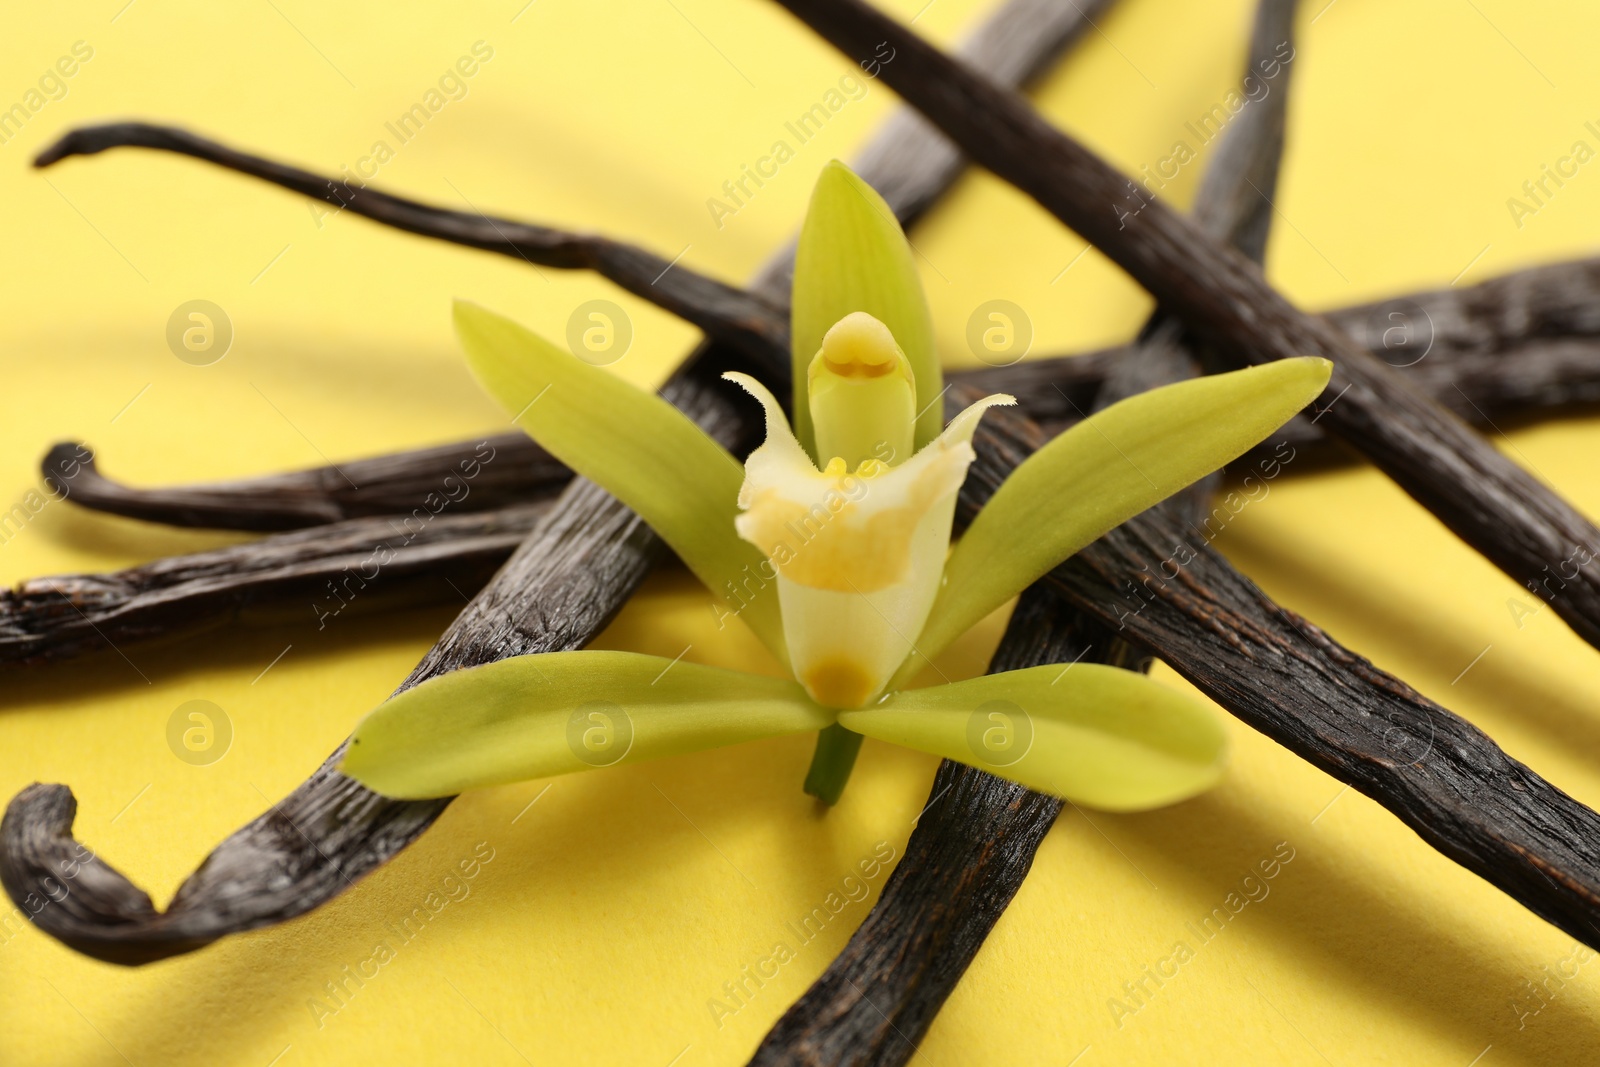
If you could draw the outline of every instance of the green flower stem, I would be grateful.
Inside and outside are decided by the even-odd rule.
[[[804,782],[804,791],[830,806],[837,803],[849,779],[863,740],[863,736],[834,723],[820,731],[813,759]]]

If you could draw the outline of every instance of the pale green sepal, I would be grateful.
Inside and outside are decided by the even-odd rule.
[[[833,160],[824,167],[815,186],[797,244],[791,302],[791,332],[794,397],[792,405],[796,435],[808,453],[822,465],[829,457],[817,458],[808,401],[808,370],[828,330],[851,312],[866,312],[884,323],[909,361],[915,379],[917,420],[914,447],[920,448],[937,437],[942,428],[942,373],[935,349],[930,315],[910,248],[892,210],[875,190],[841,163]]]
[[[471,788],[556,775],[681,754],[790,733],[818,730],[834,723],[834,715],[811,702],[797,683],[633,653],[606,651],[571,651],[515,657],[445,674],[400,693],[375,709],[357,727],[340,770],[369,788],[386,796],[413,799],[454,795]]]
[[[1213,710],[1190,696],[1131,671],[1100,665],[1041,666],[896,694],[876,707],[840,713],[840,725],[864,735],[953,759],[1052,795],[1106,811],[1138,811],[1173,803],[1203,791],[1218,782],[1226,762],[1228,737]]]
[[[513,416],[514,422],[565,465],[608,490],[649,524],[731,613],[738,614],[781,661],[787,662],[776,595],[749,595],[771,582],[765,559],[755,547],[740,539],[733,525],[744,472],[739,462],[668,402],[566,352],[506,318],[460,300],[455,304],[455,326],[471,367],[481,384]]]
[[[1267,437],[1322,392],[1333,365],[1318,357],[1299,357],[1229,373],[1198,378],[1155,389],[1114,404],[1064,432],[1022,463],[996,491],[956,546],[946,566],[946,582],[916,645],[928,658],[1041,576],[1109,530],[1232,460]],[[909,664],[896,680],[902,684],[916,664]]]

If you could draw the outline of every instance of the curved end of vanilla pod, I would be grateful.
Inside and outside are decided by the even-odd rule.
[[[328,838],[325,827],[306,818],[297,823],[283,810],[295,802],[299,791],[222,842],[186,880],[165,912],[156,911],[150,896],[72,835],[78,802],[66,785],[34,783],[15,795],[0,822],[0,882],[18,910],[40,930],[80,953],[108,963],[136,966],[192,952],[226,936],[281,922],[319,906],[383,863],[421,833],[449,801],[409,804],[390,801],[336,775],[326,763],[310,781],[339,777],[340,795],[328,808],[346,818],[337,841]],[[7,939],[19,932],[6,926],[0,936]]]
[[[68,497],[81,483],[102,481],[103,477],[98,470],[93,452],[83,442],[63,441],[52,445],[40,461],[40,472],[50,490],[61,497]]]
[[[167,144],[193,138],[188,132],[175,128],[140,122],[114,122],[77,127],[69,130],[54,142],[39,151],[32,162],[34,169],[43,169],[70,157],[96,154],[117,147],[163,147]]]
[[[127,931],[144,931],[162,921],[149,896],[71,835],[78,802],[65,785],[35,783],[22,790],[11,802],[0,825],[0,882],[23,915],[50,935],[82,953],[107,962],[134,965],[197,948],[213,938],[185,945],[149,944],[147,936],[131,943],[124,938]]]

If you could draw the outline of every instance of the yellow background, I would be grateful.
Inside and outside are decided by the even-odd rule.
[[[850,68],[775,7],[746,0],[550,0],[394,6],[98,0],[11,10],[0,46],[0,104],[9,104],[80,39],[95,55],[0,153],[0,203],[4,203],[0,507],[39,487],[35,461],[53,440],[87,439],[109,473],[145,485],[274,471],[499,430],[504,419],[471,382],[448,332],[448,299],[467,295],[559,338],[572,307],[600,296],[627,306],[637,337],[617,371],[641,384],[660,380],[695,334],[603,282],[398,235],[349,216],[318,220],[302,199],[174,157],[127,151],[34,173],[28,158],[68,125],[120,116],[171,121],[325,171],[353,162],[477,40],[495,55],[376,179],[419,198],[617,233],[728,279],[743,280],[796,225],[813,176],[829,157],[850,155],[895,103],[883,86],[849,105],[720,231],[704,204]],[[899,852],[925,799],[934,760],[869,742],[844,803],[822,820],[798,789],[811,741],[800,738],[466,796],[398,860],[310,917],[134,971],[85,960],[28,928],[0,942],[0,1061],[22,1064],[338,1064],[354,1062],[737,1064],[824,966],[868,908],[856,902],[719,1029],[706,1005],[884,841]],[[1422,844],[1385,811],[1229,719],[1237,756],[1222,788],[1176,808],[1132,817],[1068,812],[1045,841],[1032,874],[926,1038],[918,1064],[1430,1064],[1593,1063],[1600,1054],[1600,993],[1592,960],[1538,1013],[1520,1019],[1512,1001],[1570,956],[1574,942]],[[1591,5],[1475,0],[1309,0],[1300,22],[1292,131],[1267,273],[1297,301],[1316,308],[1585,253],[1600,225],[1600,165],[1591,165],[1519,229],[1505,202],[1600,119],[1599,14]],[[321,634],[306,618],[5,675],[0,795],[40,780],[74,787],[80,837],[163,903],[213,844],[292,788],[409,669],[453,614],[443,609],[334,620]],[[1600,659],[1547,612],[1519,622],[1507,603],[1519,591],[1377,473],[1356,469],[1286,477],[1228,528],[1225,551],[1272,594],[1485,729],[1513,754],[1588,804],[1600,803]],[[992,177],[974,176],[914,235],[947,359],[966,363],[965,319],[981,301],[1005,297],[1029,311],[1041,353],[1124,339],[1147,310],[1143,295],[1094,253],[1062,273],[1084,244]],[[1248,3],[1125,0],[1038,96],[1050,116],[1128,169],[1154,162],[1239,79]],[[122,566],[236,539],[94,516],[54,503],[0,549],[0,579]],[[748,637],[715,631],[704,600],[680,574],[655,578],[600,643],[724,665],[761,665]],[[1600,514],[1599,423],[1570,418],[1513,433],[1503,445],[1590,514]],[[495,857],[435,921],[331,1015],[309,1006],[484,841]],[[219,302],[237,329],[231,353],[209,368],[180,363],[163,341],[168,314],[194,297]],[[232,750],[207,768],[176,760],[164,740],[168,715],[191,698],[217,702],[234,723]],[[1282,841],[1296,856],[1213,943],[1187,931]],[[1182,939],[1196,957],[1120,1026],[1107,1004]],[[935,0],[917,27],[948,42],[988,7],[978,0]],[[994,622],[951,655],[947,671],[977,672],[998,631]],[[1200,167],[1192,165],[1168,194],[1187,203]],[[893,0],[908,19],[925,0]]]

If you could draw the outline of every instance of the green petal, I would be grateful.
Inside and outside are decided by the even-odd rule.
[[[569,468],[604,487],[648,523],[731,613],[738,614],[780,660],[786,662],[778,602],[764,556],[736,534],[737,498],[745,473],[739,462],[669,403],[579,359],[503,317],[460,300],[455,305],[455,328],[479,383],[513,415],[514,422]]]
[[[400,693],[375,709],[357,726],[340,771],[386,796],[413,799],[454,795],[466,789],[641,761],[826,727],[834,721],[833,713],[814,705],[794,682],[625,652],[575,651],[513,657],[483,666],[448,673]]]
[[[1323,391],[1332,365],[1317,357],[1303,357],[1165,386],[1119,402],[1066,431],[1020,465],[992,496],[957,545],[946,566],[946,583],[916,647],[929,658],[1013,596],[1098,537],[1235,458],[1264,439]],[[898,679],[901,683],[918,663],[909,663]]]
[[[793,279],[791,320],[794,391],[793,411],[796,434],[808,452],[817,459],[808,401],[808,369],[830,327],[852,312],[866,312],[886,324],[906,356],[915,375],[917,421],[914,447],[919,448],[940,434],[943,411],[937,401],[943,388],[941,371],[934,345],[931,320],[910,248],[892,210],[872,187],[837,160],[825,165],[816,184],[798,241]]]
[[[874,708],[840,713],[840,725],[862,734],[960,761],[1043,792],[1107,811],[1143,811],[1188,798],[1216,784],[1226,763],[1227,741],[1223,726],[1208,706],[1135,672],[1093,664],[1042,666],[900,693]]]

